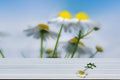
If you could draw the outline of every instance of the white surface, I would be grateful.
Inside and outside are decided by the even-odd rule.
[[[95,65],[98,67],[92,70],[89,70],[87,71],[88,75],[86,78],[87,79],[120,79],[120,59],[108,58],[110,59],[97,59],[93,58],[95,59],[0,59],[0,78],[3,79],[15,78],[22,79],[54,79],[82,79],[75,73],[79,70],[83,70],[84,66],[89,62],[97,64]]]

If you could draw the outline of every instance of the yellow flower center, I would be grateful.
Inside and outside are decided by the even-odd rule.
[[[80,12],[76,14],[75,17],[76,19],[81,20],[88,20],[89,18],[89,17],[86,13],[82,12]]]
[[[103,52],[103,48],[100,46],[96,46],[96,50],[99,52]]]
[[[84,46],[86,45],[84,43],[80,41],[79,44],[79,45]]]
[[[45,24],[38,24],[38,28],[39,27],[44,30],[49,31],[49,26]]]
[[[71,19],[72,18],[71,14],[67,11],[63,11],[59,13],[58,16],[65,19]]]
[[[46,52],[47,53],[49,54],[52,53],[52,49],[47,49]]]
[[[78,39],[76,38],[72,38],[70,41],[70,42],[75,43],[77,43]],[[80,41],[78,44],[82,46],[86,46],[85,45],[84,43]]]
[[[85,72],[83,71],[78,71],[78,74],[81,75],[85,75]]]

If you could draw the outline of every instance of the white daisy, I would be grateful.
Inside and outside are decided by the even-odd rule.
[[[98,30],[100,28],[96,27],[96,25],[91,25],[91,21],[89,20],[89,16],[86,13],[83,12],[81,12],[75,15],[75,18],[71,20],[72,26],[74,27],[75,31],[74,31],[75,37],[77,33],[78,40],[77,40],[75,47],[74,48],[71,58],[73,58],[79,45],[78,44],[80,40],[81,39],[85,37],[94,31]],[[86,28],[86,25],[88,28]],[[90,24],[89,24],[90,23]],[[92,28],[92,29],[91,28]],[[90,29],[90,30],[89,29]],[[89,30],[89,31],[88,31]]]
[[[80,70],[77,72],[77,75],[82,78],[84,78],[89,74],[84,71]]]
[[[69,27],[70,23],[69,25],[70,21],[71,17],[72,18],[71,14],[67,11],[63,11],[59,13],[57,18],[56,18],[52,20],[48,21],[48,23],[59,23],[61,25],[60,28],[58,36],[56,42],[53,52],[53,56],[56,54],[58,46],[59,39],[60,39],[63,28],[67,31],[68,29],[70,32],[70,25]],[[67,23],[68,23],[68,24],[67,25]]]
[[[59,49],[54,56],[55,57],[52,57],[53,49],[49,48],[46,50],[45,49],[46,57],[49,58],[61,58],[61,51]]]
[[[32,36],[37,39],[41,38],[42,36],[41,36],[43,32],[44,36],[43,39],[44,37],[44,41],[45,40],[50,37],[54,38],[57,37],[57,33],[54,32],[50,30],[49,26],[45,24],[38,24],[36,27],[27,29],[28,30],[24,30],[24,33],[25,31],[27,36]]]
[[[71,22],[73,25],[76,25],[76,28],[74,29],[78,30],[83,30],[83,31],[87,29],[90,29],[95,27],[99,27],[100,24],[89,19],[89,17],[86,13],[82,12],[77,13],[75,16],[76,17],[72,19]],[[78,29],[78,28],[79,28],[80,29]]]
[[[52,37],[53,38],[57,36],[57,33],[50,31],[49,26],[45,24],[38,24],[35,28],[31,28],[24,31],[27,33],[27,36],[33,36],[33,37],[38,39],[41,38],[41,42],[40,46],[41,46],[40,54],[40,58],[44,57],[43,56],[43,41],[47,39],[48,37]]]
[[[66,42],[63,42],[63,48],[64,48],[66,53],[66,57],[69,57],[72,53],[70,52],[73,52],[75,48],[75,44],[76,44],[78,39],[76,38],[77,37],[73,38]],[[78,47],[76,51],[78,53],[77,56],[78,58],[81,54],[85,54],[84,55],[88,53],[91,54],[92,52],[90,48],[86,47],[84,43],[80,41],[78,44]]]
[[[71,25],[70,27],[71,23],[71,18],[72,18],[71,14],[67,11],[63,11],[57,14],[59,15],[55,18],[47,22],[49,23],[53,23],[63,25],[64,30],[67,31],[71,31]]]

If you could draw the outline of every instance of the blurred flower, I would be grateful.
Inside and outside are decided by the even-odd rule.
[[[80,41],[80,39],[81,39],[87,36],[88,35],[93,32],[94,30],[98,30],[98,28],[97,29],[95,24],[93,24],[91,20],[89,20],[89,16],[86,13],[83,12],[80,12],[75,15],[75,18],[71,20],[72,24],[74,27],[76,29],[74,33],[75,33],[75,36],[76,36],[76,34],[79,34],[77,36],[78,37],[78,41]],[[71,58],[73,58],[76,52],[78,46],[78,42],[76,44],[73,52]],[[88,31],[89,28],[92,30]],[[88,31],[87,34],[86,31]],[[88,29],[87,29],[88,26]],[[95,28],[94,27],[95,27]],[[92,28],[92,29],[91,28]]]
[[[98,52],[102,53],[103,52],[103,48],[100,46],[96,46],[96,52],[89,57],[91,58],[95,57],[95,56]]]
[[[51,50],[50,48],[46,50],[47,55],[48,54],[52,53],[52,48]]]
[[[47,59],[48,58],[60,58],[61,56],[61,51],[60,53],[59,49],[53,57],[52,54],[53,50],[49,48],[50,49],[48,49],[45,51]]]
[[[103,48],[100,46],[96,46],[97,53],[98,52],[103,52]]]
[[[77,72],[78,76],[82,78],[84,78],[89,74],[84,71],[81,70]]]
[[[42,32],[44,35],[44,40],[45,40],[50,37],[54,38],[57,37],[57,33],[54,32],[50,30],[49,26],[45,24],[38,24],[36,27],[27,29],[28,30],[24,30],[24,33],[25,31],[27,36],[32,36],[37,39],[41,38]]]
[[[74,43],[73,44],[77,43],[78,39],[76,36],[74,39],[73,37],[70,41],[70,43]],[[80,46],[85,46],[85,44],[84,43],[80,41],[78,44],[82,45]]]
[[[61,11],[61,12],[57,14],[59,15],[55,18],[47,22],[49,23],[53,23],[63,25],[65,31],[71,31],[71,27],[70,29],[71,25],[70,27],[71,23],[71,20],[72,16],[71,15],[68,11],[64,10],[66,11]]]
[[[97,27],[92,28],[96,31],[97,31],[101,28]]]
[[[99,24],[98,23],[93,21],[89,19],[89,17],[86,13],[82,12],[77,13],[75,16],[76,17],[71,20],[72,24],[77,25],[78,28],[75,29],[78,29],[79,28],[84,30],[86,28],[90,28],[99,27]]]
[[[65,11],[67,10],[63,11],[59,13],[58,12],[58,17],[53,19],[53,20],[48,21],[48,23],[59,23],[61,25],[60,28],[58,36],[56,42],[53,52],[53,56],[56,54],[58,46],[59,39],[60,39],[63,28],[65,29],[65,31],[69,30],[70,32],[70,25],[69,27],[70,23],[70,19],[72,18],[71,14],[67,11]]]
[[[40,58],[44,57],[43,56],[43,41],[47,39],[49,37],[53,37],[51,38],[57,37],[57,33],[50,31],[49,26],[45,24],[39,24],[34,28],[33,28],[25,30],[25,31],[27,34],[27,36],[32,36],[33,34],[34,38],[40,39],[38,38],[41,38],[41,42],[40,46],[41,46],[40,54]]]
[[[77,72],[78,76],[83,77],[81,78],[85,78],[88,74],[85,72],[89,69],[97,68],[95,67],[97,66],[93,63],[88,63],[84,68],[84,70],[80,70]]]
[[[9,36],[9,34],[2,32],[0,32],[0,37],[4,37]]]
[[[76,42],[77,44],[78,38],[76,37],[69,40],[70,41],[63,42],[63,49],[64,49],[66,53],[66,58],[67,56],[68,54],[68,58],[72,53],[70,52],[73,52],[75,48]],[[77,50],[76,51],[79,55],[82,54],[88,53],[91,54],[92,53],[90,49],[91,48],[86,47],[84,43],[81,41],[79,41]]]

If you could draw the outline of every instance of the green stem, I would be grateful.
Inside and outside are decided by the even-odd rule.
[[[88,58],[94,58],[94,57],[98,52],[96,50],[95,54],[92,55]]]
[[[40,54],[40,58],[44,57],[43,56],[43,44],[44,34],[45,33],[41,32],[41,42],[40,47],[41,45]]]
[[[67,58],[68,55],[67,52],[64,58]]]
[[[64,58],[69,58],[70,54],[71,53],[67,53]]]
[[[57,40],[55,46],[52,57],[54,57],[54,56],[56,53],[58,47],[58,43],[60,38],[63,26],[63,24],[62,24],[58,35]]]
[[[84,35],[80,37],[83,38],[86,36],[87,36],[95,30],[93,29],[91,30]]]
[[[78,53],[78,58],[80,58],[80,53]]]
[[[2,58],[6,58],[5,57],[1,50],[0,49],[0,53],[2,57]]]
[[[86,68],[82,71],[85,71],[89,68]]]
[[[79,31],[78,38],[78,40],[75,46],[75,48],[72,54],[71,58],[73,58],[78,47],[78,44],[80,40],[82,31]]]
[[[70,58],[68,57],[72,54],[68,54],[67,58]]]

